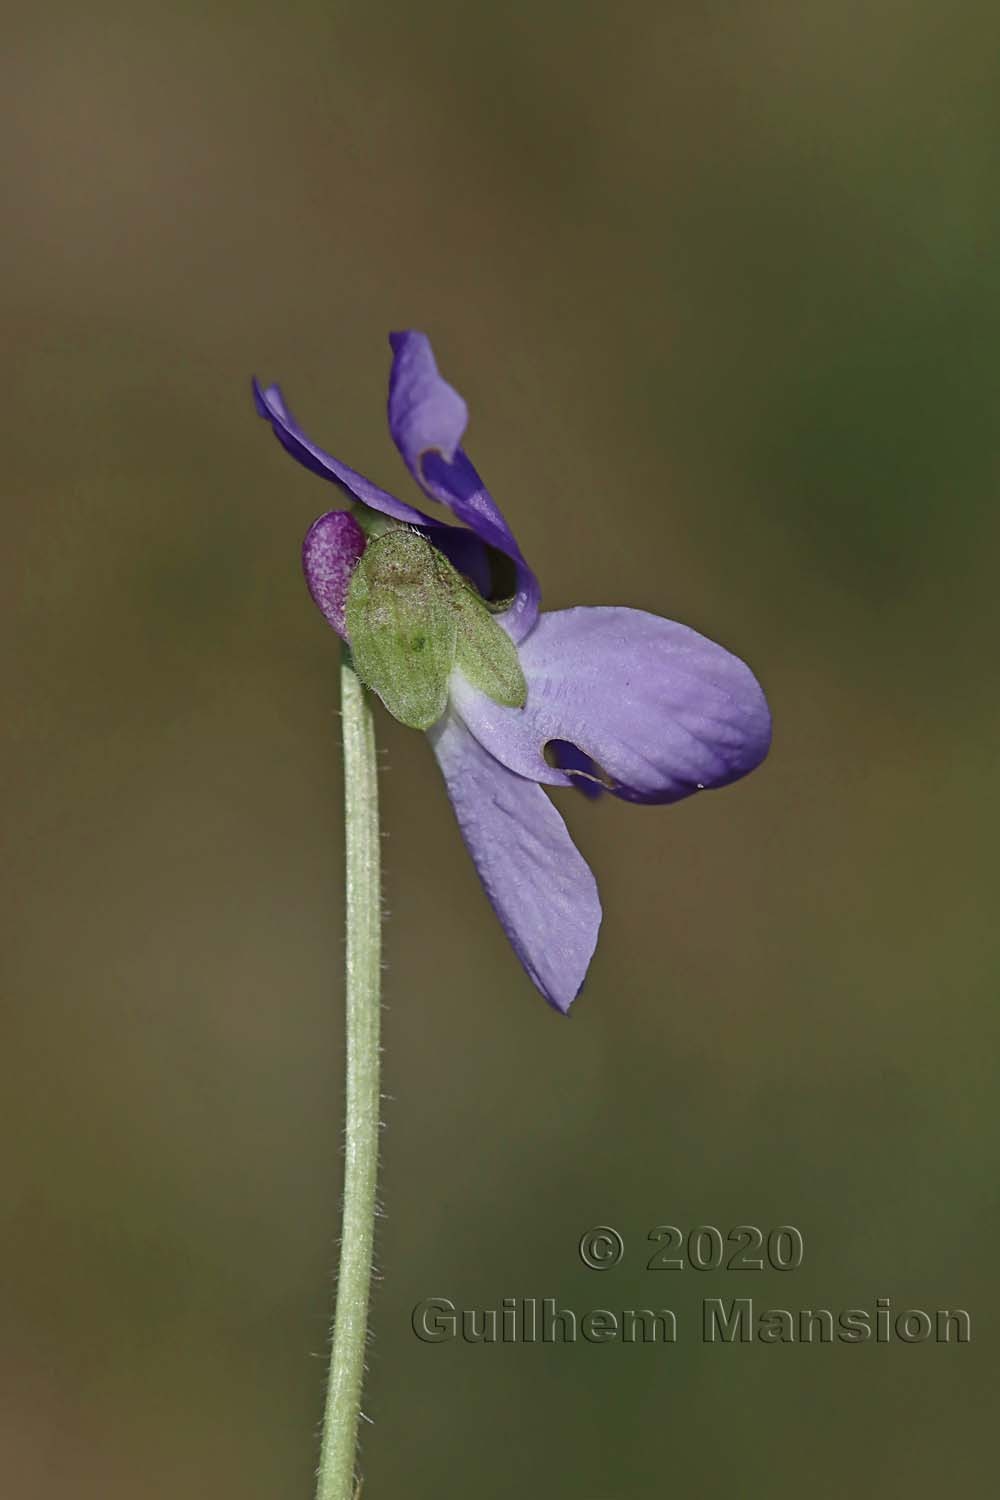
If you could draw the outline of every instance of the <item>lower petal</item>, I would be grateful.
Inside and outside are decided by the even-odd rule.
[[[569,742],[596,763],[601,782],[618,797],[636,802],[669,803],[703,789],[725,786],[755,768],[768,752],[771,730],[770,714],[762,690],[745,662],[688,627],[641,611],[623,608],[577,608],[544,614],[518,651],[529,689],[524,709],[509,709],[492,702],[455,674],[452,685],[452,705],[486,750],[519,775],[547,784],[571,785],[575,777],[564,752],[550,765],[544,751],[554,741]]]
[[[547,1001],[565,1014],[581,988],[596,944],[602,910],[593,874],[572,841],[562,818],[540,786],[511,772],[489,754],[453,714],[447,714],[429,733],[463,837],[489,899],[525,971]]]
[[[601,778],[601,771],[592,759],[571,742],[557,739],[549,742],[547,753],[549,763],[571,776],[577,790],[590,799],[597,800],[606,789]]]

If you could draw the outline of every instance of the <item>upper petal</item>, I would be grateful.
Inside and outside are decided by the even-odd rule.
[[[512,559],[516,570],[516,592],[512,605],[501,618],[515,642],[525,638],[537,618],[540,592],[537,580],[525,560],[508,525],[460,444],[467,422],[467,408],[460,395],[440,377],[428,337],[414,330],[390,334],[393,362],[390,377],[388,411],[391,434],[412,475],[430,497],[447,506],[458,519],[473,530],[480,539]]]
[[[528,976],[551,1005],[565,1013],[580,991],[596,944],[602,911],[594,877],[570,837],[562,818],[540,786],[512,773],[489,754],[453,715],[448,714],[428,732],[465,842],[487,894]]]
[[[534,631],[519,649],[529,691],[524,709],[507,709],[488,700],[455,673],[451,703],[488,751],[520,775],[551,784],[571,785],[573,776],[546,761],[544,750],[549,741],[569,741],[596,762],[609,789],[626,800],[668,804],[701,789],[721,787],[748,773],[764,759],[770,744],[771,718],[762,690],[747,665],[727,650],[685,626],[642,611],[623,608],[575,608],[541,615]]]
[[[282,446],[309,470],[333,482],[350,497],[401,522],[419,525],[431,524],[430,519],[422,512],[389,494],[360,474],[340,462],[311,442],[292,416],[276,384],[263,389],[255,378],[252,385],[257,413],[268,421]]]
[[[454,458],[468,422],[468,410],[465,401],[439,374],[429,340],[426,335],[412,330],[388,335],[393,354],[389,384],[388,413],[390,430],[403,458],[420,483],[419,456],[429,450],[438,450],[450,463]]]

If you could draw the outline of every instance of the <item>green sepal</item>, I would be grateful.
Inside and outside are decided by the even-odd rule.
[[[523,707],[527,698],[527,686],[514,643],[481,599],[456,577],[455,606],[458,624],[455,663],[469,682],[494,701],[504,706]]]
[[[456,660],[458,621],[452,570],[420,534],[395,528],[371,540],[353,572],[347,598],[345,623],[357,674],[379,696],[392,716],[408,726],[425,731],[441,717],[447,705],[449,679]]]
[[[512,707],[524,707],[528,690],[514,643],[494,618],[487,604],[459,575],[451,564],[416,532],[396,525],[381,534],[376,526],[352,576],[347,596],[345,625],[358,677],[381,698],[389,712],[405,725],[425,731],[441,717],[447,707],[449,679],[456,666],[473,686],[497,703]]]
[[[355,501],[350,508],[351,513],[369,540],[379,537],[394,529],[400,529],[401,525],[399,521],[369,507],[360,501]]]

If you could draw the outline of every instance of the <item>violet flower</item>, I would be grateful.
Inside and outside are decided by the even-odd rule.
[[[527,691],[521,707],[495,701],[456,664],[448,676],[444,710],[428,731],[464,840],[491,903],[527,974],[550,1004],[565,1013],[580,990],[597,941],[601,910],[595,879],[542,786],[575,786],[593,796],[605,789],[627,802],[671,803],[702,789],[724,787],[759,765],[770,746],[770,715],[761,688],[743,661],[686,626],[628,607],[581,607],[540,614],[540,587],[500,511],[460,445],[467,421],[466,403],[439,375],[427,336],[411,331],[393,334],[388,413],[391,434],[414,479],[429,498],[444,505],[461,525],[444,524],[388,493],[315,446],[295,423],[277,386],[254,386],[257,408],[291,456],[366,508],[421,535],[487,600],[497,553],[513,571],[512,596],[495,618],[515,645]],[[347,641],[346,610],[352,575],[366,547],[366,534],[348,511],[333,511],[317,519],[304,540],[303,563],[311,595],[330,625]]]

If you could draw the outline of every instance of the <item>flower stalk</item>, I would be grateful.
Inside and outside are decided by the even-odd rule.
[[[329,1373],[317,1484],[317,1500],[354,1500],[357,1437],[363,1377],[376,1205],[380,1096],[380,1047],[381,910],[377,767],[371,700],[354,670],[349,650],[344,646],[341,671],[341,699],[345,792],[346,898],[346,1137],[342,1237]]]

